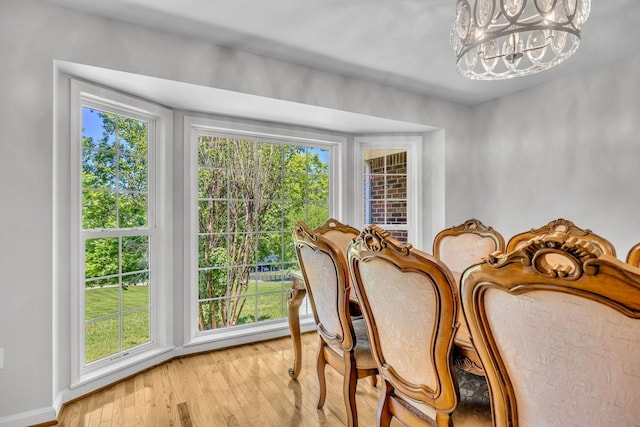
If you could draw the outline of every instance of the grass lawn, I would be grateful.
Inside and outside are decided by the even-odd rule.
[[[90,320],[110,316],[103,319],[87,322],[86,327],[86,361],[91,362],[121,351],[120,346],[120,289],[116,287],[105,287],[103,288],[93,288],[85,292],[86,319]],[[280,319],[287,316],[286,298],[291,282],[265,281],[258,281],[258,295],[247,295],[243,309],[238,320],[237,325],[252,323],[259,321]],[[122,292],[122,311],[135,310],[122,316],[122,351],[149,341],[149,286],[130,286]]]
[[[123,311],[138,309],[132,312],[124,314],[121,319],[119,315],[120,299],[119,294],[121,290],[117,287],[94,288],[85,292],[86,312],[86,319],[90,320],[105,316],[114,315],[106,318],[86,323],[86,362],[94,361],[120,351],[120,323],[122,319],[122,351],[149,341],[149,311],[147,307],[149,303],[149,286],[130,286],[122,292],[122,303]]]

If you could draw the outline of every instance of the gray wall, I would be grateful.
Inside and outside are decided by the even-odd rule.
[[[480,105],[474,110],[474,164],[473,175],[475,182],[473,194],[474,213],[508,237],[516,233],[540,226],[559,217],[567,218],[583,228],[588,228],[612,241],[616,246],[618,258],[624,259],[629,248],[640,240],[640,229],[637,216],[640,208],[640,192],[637,184],[640,180],[640,84],[637,78],[640,73],[640,56],[631,58]]]
[[[68,177],[66,170],[54,172],[54,156],[58,165],[68,164],[67,153],[58,151],[65,141],[54,142],[54,135],[65,140],[64,121],[54,123],[54,108],[64,108],[68,81],[55,81],[54,60],[61,60],[224,89],[438,127],[445,130],[446,183],[451,190],[446,195],[446,209],[453,215],[446,221],[458,222],[472,213],[470,176],[458,170],[471,170],[471,157],[466,155],[469,108],[395,89],[154,31],[91,16],[31,0],[3,0],[0,4],[0,51],[3,55],[0,70],[0,220],[0,272],[0,346],[5,349],[4,369],[0,371],[0,425],[15,425],[52,419],[58,399],[69,383],[69,297],[68,267],[63,262],[68,246],[68,230],[64,230],[66,200],[53,198],[55,179]],[[174,200],[181,200],[180,194],[174,194]],[[54,248],[54,234],[59,237]],[[176,307],[176,314],[181,314],[181,307]]]
[[[506,236],[564,216],[611,239],[621,255],[640,238],[634,221],[639,199],[634,183],[640,180],[640,169],[635,166],[640,154],[636,118],[640,116],[640,86],[635,80],[640,71],[640,57],[633,58],[481,105],[472,109],[379,85],[90,16],[30,0],[3,0],[0,4],[0,50],[3,54],[0,70],[0,238],[0,346],[5,348],[4,370],[0,370],[0,425],[18,425],[15,420],[44,421],[52,418],[55,401],[69,383],[69,318],[64,309],[69,301],[68,269],[53,260],[64,256],[65,244],[53,247],[54,232],[64,236],[53,208],[69,201],[53,199],[54,155],[65,156],[54,152],[54,103],[54,59],[62,60],[359,113],[439,127],[445,139],[446,226],[455,225],[472,216],[498,229]],[[177,128],[175,142],[182,143]],[[182,308],[176,307],[178,319]]]

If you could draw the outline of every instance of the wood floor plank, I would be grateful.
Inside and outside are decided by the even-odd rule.
[[[342,376],[328,366],[326,370],[327,382],[327,396],[325,405],[320,411],[316,408],[319,389],[315,366],[318,339],[316,332],[302,335],[302,371],[297,380],[291,380],[287,371],[293,364],[292,340],[288,337],[177,358],[64,406],[59,417],[59,426],[87,426],[216,427],[335,427],[345,425],[346,416],[342,393]],[[374,426],[379,390],[365,380],[358,382],[356,397],[360,426]],[[391,426],[400,427],[395,419]]]

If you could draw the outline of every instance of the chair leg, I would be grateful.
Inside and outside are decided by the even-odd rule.
[[[326,389],[325,368],[326,364],[325,355],[325,349],[326,343],[320,337],[320,342],[318,347],[317,362],[317,373],[319,385],[319,391],[317,408],[320,409],[322,408],[325,402],[326,394]]]
[[[446,413],[438,412],[436,414],[436,426],[439,427],[453,427],[452,419],[451,418],[450,414]]]
[[[389,427],[391,422],[392,416],[389,410],[389,398],[392,391],[392,388],[388,382],[382,379],[381,383],[382,389],[379,398],[378,406],[377,411],[377,427]]]
[[[377,375],[372,375],[368,377],[369,379],[369,383],[375,388],[377,385]]]
[[[345,366],[343,385],[343,394],[346,406],[347,422],[348,427],[357,427],[358,423],[357,414],[356,401],[357,375],[357,370],[354,352],[347,352],[344,354]]]

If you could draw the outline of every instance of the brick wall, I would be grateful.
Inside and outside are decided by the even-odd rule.
[[[388,224],[396,224],[401,225],[407,223],[407,207],[406,203],[407,193],[407,161],[406,152],[401,152],[386,156],[386,183],[385,180],[385,157],[381,157],[368,160],[370,175],[370,194],[369,194],[371,218],[371,223],[383,225]],[[404,242],[408,239],[406,231],[394,231],[389,233],[397,239]],[[386,199],[387,207],[385,219],[385,184],[386,186]]]

